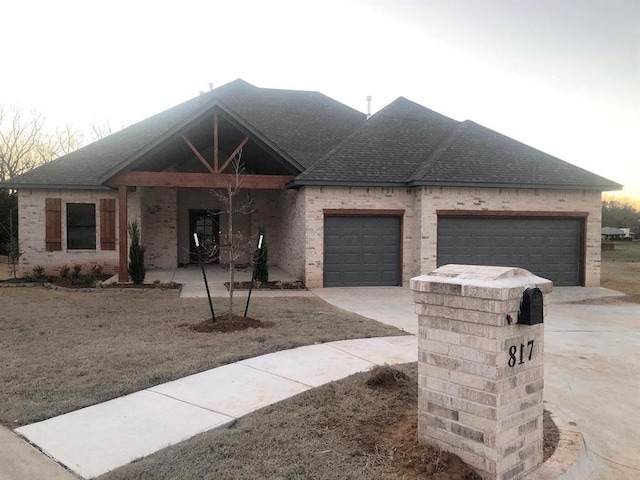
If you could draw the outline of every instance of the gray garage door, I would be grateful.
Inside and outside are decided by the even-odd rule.
[[[326,216],[325,220],[324,233],[324,285],[328,287],[333,286],[397,286],[400,281],[400,217],[388,216]]]
[[[514,266],[526,269],[537,275],[550,279],[558,286],[581,285],[581,264],[582,220],[562,218],[487,218],[465,217],[439,217],[438,222],[438,236],[437,259],[438,266],[451,263]]]

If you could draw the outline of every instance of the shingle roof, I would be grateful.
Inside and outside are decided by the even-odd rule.
[[[408,186],[421,185],[540,188],[611,190],[621,189],[621,185],[587,171],[470,121],[457,122],[401,97],[375,115],[357,131],[294,180],[294,186],[313,185],[389,185]]]
[[[405,186],[424,185],[617,190],[622,186],[470,121],[458,122],[401,97],[367,120],[363,114],[317,92],[258,88],[239,79],[201,95],[4,183],[12,188],[101,188],[109,177],[133,164],[137,160],[215,109],[225,112],[270,151],[297,172],[301,172],[292,183],[292,187],[308,185],[390,185]]]
[[[408,180],[414,184],[450,184],[454,181],[456,185],[518,186],[533,188],[550,188],[555,186],[561,188],[618,188],[619,185],[592,173],[468,120],[461,123],[439,152],[431,158]]]
[[[42,187],[93,188],[99,186],[110,176],[128,165],[140,155],[178,131],[199,116],[218,105],[230,110],[257,136],[271,144],[302,170],[360,126],[366,119],[365,115],[318,92],[268,89],[258,88],[242,80],[238,79],[135,124],[9,181],[7,185],[16,188]]]
[[[111,135],[43,165],[11,180],[9,184],[14,187],[43,185],[92,188],[101,185],[101,177],[108,171],[123,163],[174,126],[187,118],[205,104],[204,99],[200,96],[126,128]]]
[[[378,182],[383,183],[402,183],[435,151],[442,142],[457,126],[457,122],[408,100],[400,97],[373,116],[358,130],[337,147],[296,178],[296,184],[312,184],[317,182],[356,183]]]
[[[366,115],[328,97],[318,92],[271,89],[252,87],[241,89],[229,89],[218,95],[223,101],[252,126],[272,141],[305,168],[315,161],[359,127],[366,121]]]

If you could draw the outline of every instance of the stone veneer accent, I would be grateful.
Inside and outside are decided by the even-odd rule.
[[[419,321],[418,354],[419,358],[418,436],[421,441],[458,455],[485,479],[513,480],[522,478],[542,463],[543,446],[544,324],[530,325],[508,324],[507,315],[517,321],[523,291],[528,287],[539,287],[543,293],[545,315],[547,295],[551,290],[551,282],[517,268],[456,265],[448,265],[411,280]]]

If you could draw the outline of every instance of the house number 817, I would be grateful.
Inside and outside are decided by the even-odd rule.
[[[519,363],[517,356],[518,352],[518,348],[515,344],[509,348],[509,354],[508,367],[515,367],[517,361],[519,365],[526,363],[525,362],[524,358],[526,353],[525,351],[527,346],[529,348],[528,355],[528,360],[530,361],[532,357],[534,342],[534,340],[528,340],[526,347],[524,344],[520,344],[519,353]]]

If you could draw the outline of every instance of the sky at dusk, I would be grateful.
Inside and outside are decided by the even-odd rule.
[[[0,0],[0,103],[39,109],[52,127],[69,123],[85,129],[93,121],[109,121],[113,127],[136,122],[196,95],[200,92],[240,77],[259,87],[317,90],[359,110],[366,111],[366,95],[372,95],[374,112],[401,95],[458,121],[469,119],[626,186],[621,195],[640,198],[640,0],[340,0],[306,1],[298,0],[172,1],[114,0],[99,2],[64,0]]]

